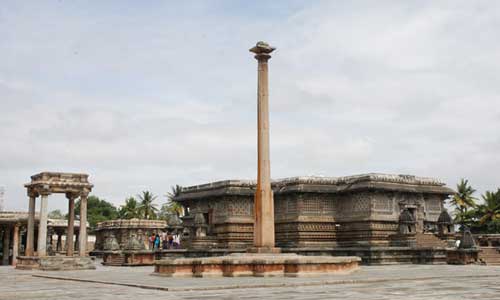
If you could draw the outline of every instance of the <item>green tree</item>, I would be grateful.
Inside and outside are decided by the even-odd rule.
[[[125,200],[125,204],[121,206],[118,212],[119,218],[124,219],[140,218],[139,206],[139,204],[137,201],[134,197],[130,197]]]
[[[500,232],[500,188],[495,192],[486,191],[482,196],[484,203],[478,205],[476,210],[478,219],[478,223],[479,231],[486,233],[496,233]]]
[[[112,204],[108,202],[103,199],[100,199],[96,196],[89,196],[87,200],[87,219],[90,225],[91,229],[94,229],[97,223],[103,221],[117,219],[118,215],[118,211],[116,207]],[[80,199],[75,204],[75,215],[79,217],[80,211]]]
[[[50,212],[49,211],[48,218],[53,219],[65,219],[65,217],[59,209],[55,209],[57,210],[54,210]]]
[[[473,194],[477,191],[469,185],[468,180],[462,178],[460,182],[457,186],[457,193],[454,194],[452,198],[451,203],[455,208],[455,222],[461,225],[462,229],[466,225],[471,226],[472,221],[470,217],[471,215],[469,211],[470,208],[474,208],[476,205],[476,198],[473,197]]]
[[[182,205],[174,199],[180,195],[182,191],[182,187],[179,185],[174,185],[176,186],[171,186],[171,192],[168,192],[166,196],[167,196],[167,203],[164,204],[166,212],[173,214],[172,213],[178,214],[176,215],[180,217],[184,215],[184,209]]]
[[[156,217],[156,213],[158,212],[158,208],[157,208],[155,203],[154,202],[157,197],[150,192],[148,191],[143,191],[141,195],[137,195],[140,201],[139,210],[144,219],[155,219]]]

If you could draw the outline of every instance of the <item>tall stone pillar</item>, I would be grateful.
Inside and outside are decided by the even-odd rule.
[[[19,242],[20,232],[19,227],[20,229],[20,224],[16,223],[14,226],[13,231],[13,243],[12,247],[13,251],[11,252],[13,253],[12,258],[12,266],[16,266],[17,262],[17,257],[19,254]]]
[[[38,230],[38,240],[37,247],[38,257],[42,257],[47,255],[46,248],[47,250],[47,221],[48,217],[47,213],[48,201],[48,194],[42,194],[41,197],[40,214],[40,218]]]
[[[258,161],[257,184],[254,202],[254,216],[255,220],[254,227],[254,248],[250,249],[251,252],[278,252],[279,250],[275,248],[274,211],[273,194],[270,181],[270,164],[269,141],[269,120],[268,85],[268,60],[271,58],[270,53],[276,49],[263,42],[258,42],[255,47],[249,50],[254,53],[258,63],[258,123]]]
[[[7,225],[8,226],[4,227],[3,244],[3,250],[2,265],[7,265],[9,264],[10,238],[10,234],[11,228]]]
[[[26,246],[25,255],[28,256],[32,256],[34,255],[34,251],[35,221],[35,217],[36,195],[32,194],[30,194],[29,199],[29,207],[28,216],[27,233]]]
[[[75,216],[74,211],[75,201],[74,203],[75,197],[73,194],[68,194],[66,195],[69,201],[68,210],[68,222],[66,240],[66,255],[69,256],[73,256],[74,250],[74,222]]]
[[[87,218],[87,194],[85,193],[81,195],[80,200],[80,216],[79,237],[79,255],[82,256],[86,256],[87,240],[87,232],[86,228]]]

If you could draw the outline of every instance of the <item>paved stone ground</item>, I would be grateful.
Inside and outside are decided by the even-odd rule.
[[[356,273],[315,278],[173,278],[151,276],[152,267],[102,267],[98,266],[97,270],[83,271],[43,272],[20,271],[9,267],[0,267],[0,299],[62,299],[82,300],[95,299],[131,299],[138,300],[161,299],[314,299],[433,299],[500,299],[500,267],[486,266],[464,266],[401,265],[397,266],[364,266]],[[98,281],[106,283],[88,282],[88,280]]]

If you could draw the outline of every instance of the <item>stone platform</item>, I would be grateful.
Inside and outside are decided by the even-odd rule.
[[[302,256],[294,254],[262,254],[246,253],[244,254],[233,254],[225,256],[216,257],[163,259],[154,262],[155,269],[153,275],[157,275],[171,277],[218,277],[222,276],[227,277],[240,277],[244,276],[263,277],[282,276],[291,277],[316,276],[340,273],[348,273],[358,269],[361,258],[353,256],[340,257],[322,256]]]
[[[457,264],[461,265],[474,264],[479,263],[479,260],[478,255],[480,251],[481,250],[474,248],[476,249],[450,249],[447,253],[447,263],[450,264]]]
[[[300,255],[313,256],[321,256],[319,255],[340,257],[345,256],[359,256],[362,260],[361,265],[381,265],[404,264],[447,264],[447,249],[443,248],[426,248],[404,247],[359,247],[339,248],[328,249],[314,248],[295,248],[283,249],[285,253],[290,252],[296,253]]]
[[[28,256],[19,256],[17,262],[16,268],[24,270],[40,270],[49,271],[72,270],[91,270],[96,268],[94,262],[93,258],[89,257],[83,257],[77,256],[73,257],[67,256],[48,256],[44,257]]]
[[[99,253],[103,260],[101,264],[111,266],[140,266],[153,265],[155,258],[155,252],[150,250],[132,250],[128,251],[124,250],[122,251],[100,251]]]

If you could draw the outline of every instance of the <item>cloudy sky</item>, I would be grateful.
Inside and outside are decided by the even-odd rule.
[[[162,197],[173,184],[190,185],[231,178],[256,178],[256,62],[247,50],[261,39],[277,47],[270,64],[271,152],[272,178],[305,175],[341,176],[370,172],[381,172],[436,177],[453,187],[461,177],[468,178],[480,192],[500,187],[500,1],[122,1],[3,1],[0,7],[0,186],[5,186],[5,210],[26,210],[28,202],[23,186],[32,174],[42,171],[86,172],[95,185],[94,194],[118,205],[128,197],[147,189]],[[60,195],[49,202],[49,209],[66,208],[67,202]]]

